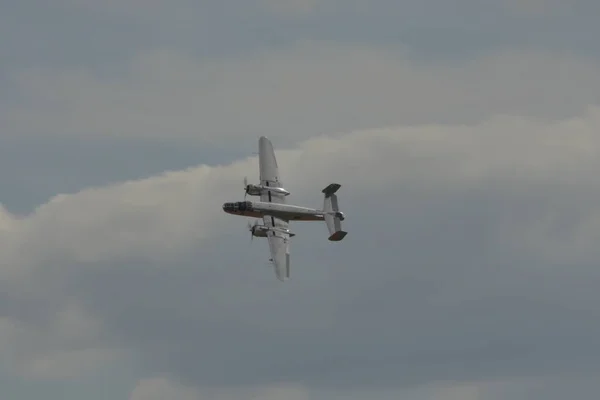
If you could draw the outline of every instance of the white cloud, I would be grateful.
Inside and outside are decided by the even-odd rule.
[[[255,265],[268,256],[264,242],[249,256],[243,219],[223,214],[221,203],[242,198],[241,177],[257,178],[256,158],[224,166],[201,166],[156,177],[56,196],[31,214],[17,218],[4,210],[0,250],[4,256],[0,287],[11,333],[16,320],[29,328],[17,339],[16,364],[25,376],[63,378],[112,359],[111,346],[120,343],[139,356],[152,374],[165,368],[202,392],[204,386],[252,385],[269,389],[262,396],[280,396],[274,384],[285,380],[302,386],[281,389],[303,400],[306,387],[332,375],[380,366],[383,370],[405,371],[389,367],[382,355],[416,359],[421,381],[440,380],[440,367],[457,352],[466,358],[456,379],[477,380],[481,368],[472,368],[472,356],[505,341],[534,350],[532,335],[555,349],[561,327],[572,324],[592,334],[593,308],[598,291],[585,266],[599,257],[596,244],[600,237],[597,181],[600,113],[593,107],[584,115],[555,123],[505,115],[474,125],[430,125],[382,129],[316,138],[288,150],[276,144],[281,172],[295,202],[320,205],[320,189],[333,180],[342,183],[340,202],[348,217],[349,238],[336,247],[327,242],[324,224],[294,225],[299,233],[293,244],[293,280],[281,286],[270,270]],[[538,301],[481,314],[474,304],[495,308],[494,298],[504,293],[512,294],[510,301],[532,297]],[[142,381],[131,397],[138,398],[156,386],[179,392],[163,380]],[[403,315],[399,329],[383,314],[386,303]],[[539,268],[546,268],[545,290],[539,289],[534,278]],[[398,250],[402,255],[402,269],[386,260],[397,258]],[[476,398],[475,388],[452,389]],[[373,343],[386,347],[393,336],[394,347],[382,353]],[[515,367],[491,356],[485,362]],[[536,308],[553,300],[559,309]],[[539,368],[526,362],[525,371],[536,374]],[[445,340],[428,341],[429,335],[444,334]],[[581,320],[571,309],[592,313]],[[554,363],[541,359],[540,364],[568,366],[569,362]],[[547,294],[552,287],[561,287],[561,293]],[[515,257],[532,262],[512,264]],[[362,264],[367,259],[372,263],[367,272]],[[504,266],[496,271],[484,263]],[[557,317],[569,322],[552,325]],[[360,355],[348,354],[346,344]],[[366,329],[376,322],[382,329]],[[432,253],[417,247],[436,248]],[[412,309],[420,303],[418,316]]]
[[[264,134],[280,139],[293,138],[304,139],[323,132],[344,132],[375,127],[432,123],[474,123],[498,114],[533,116],[549,121],[580,114],[585,107],[600,102],[599,66],[592,61],[559,54],[509,51],[445,65],[434,65],[414,62],[404,53],[358,46],[346,46],[334,43],[305,42],[284,50],[254,54],[246,58],[231,58],[203,60],[166,50],[136,53],[121,74],[101,76],[90,70],[68,70],[30,69],[13,76],[23,102],[3,108],[0,128],[3,132],[15,134],[60,134],[175,138],[184,137],[219,143]]]
[[[295,196],[319,201],[314,194],[333,179],[345,181],[351,191],[378,190],[388,185],[414,179],[416,169],[420,180],[447,184],[475,184],[493,176],[523,182],[568,184],[594,182],[600,143],[596,133],[600,126],[600,113],[597,108],[591,108],[584,116],[557,122],[540,122],[519,117],[498,117],[476,125],[430,125],[361,131],[345,135],[323,136],[309,140],[295,150],[278,149],[282,173],[291,187],[295,187]],[[229,218],[221,214],[221,203],[241,196],[241,178],[248,174],[250,179],[257,179],[256,158],[252,157],[229,166],[201,166],[182,171],[166,172],[160,176],[98,188],[90,188],[77,193],[58,195],[26,217],[18,218],[4,210],[0,216],[4,223],[6,254],[23,244],[29,249],[28,253],[14,256],[28,258],[32,264],[38,264],[50,255],[68,258],[77,262],[90,262],[132,254],[163,254],[167,257],[223,232],[231,226]]]

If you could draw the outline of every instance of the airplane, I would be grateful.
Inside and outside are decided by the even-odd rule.
[[[222,207],[224,211],[229,214],[258,218],[264,220],[262,225],[257,218],[253,226],[248,221],[248,228],[251,233],[251,237],[264,237],[268,239],[271,257],[269,261],[273,264],[277,279],[284,281],[290,278],[290,238],[296,235],[289,230],[290,221],[325,221],[329,234],[329,241],[341,241],[348,233],[342,229],[341,223],[345,218],[344,213],[339,210],[338,199],[336,193],[341,186],[337,183],[332,183],[322,190],[324,201],[322,209],[309,208],[296,205],[286,204],[286,199],[291,193],[284,188],[279,175],[279,170],[272,143],[266,136],[260,136],[259,141],[259,173],[260,185],[249,184],[244,177],[245,200],[247,195],[260,197],[260,201],[241,201],[224,203]]]

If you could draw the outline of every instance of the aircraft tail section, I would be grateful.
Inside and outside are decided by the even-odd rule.
[[[339,211],[339,207],[337,195],[335,194],[341,185],[336,183],[332,183],[322,190],[324,194],[324,207],[323,205],[324,218],[330,234],[328,239],[331,241],[341,241],[348,233],[342,229],[341,223],[344,219],[344,214]]]

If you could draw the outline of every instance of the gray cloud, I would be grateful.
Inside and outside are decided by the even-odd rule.
[[[112,69],[131,53],[161,47],[203,57],[254,53],[257,49],[287,47],[300,40],[334,41],[349,44],[406,45],[417,55],[438,60],[463,58],[506,48],[542,48],[598,56],[597,47],[593,39],[599,35],[595,17],[598,13],[598,3],[593,0],[562,2],[559,8],[554,0],[486,2],[467,0],[450,3],[439,0],[403,1],[380,0],[368,2],[330,0],[313,1],[301,0],[277,2],[279,12],[272,12],[265,0],[246,1],[192,2],[188,0],[140,2],[136,0],[95,2],[71,0],[50,3],[41,1],[17,2],[6,5],[0,18],[0,33],[7,39],[0,43],[3,70],[8,71],[34,66],[85,66],[110,74]],[[285,10],[310,10],[306,12],[285,12]]]
[[[142,364],[146,376],[168,376],[200,391],[226,387],[270,387],[287,381],[312,390],[352,389],[395,390],[438,381],[481,382],[567,375],[598,370],[598,312],[595,307],[600,279],[595,267],[598,211],[593,184],[597,167],[597,109],[579,118],[551,123],[508,117],[468,127],[428,126],[361,132],[333,138],[315,138],[296,149],[279,153],[282,173],[297,202],[320,204],[319,189],[334,178],[344,185],[340,193],[351,235],[337,246],[326,241],[326,228],[317,224],[295,225],[292,280],[281,286],[266,265],[267,249],[262,241],[249,246],[244,219],[221,215],[219,204],[241,195],[239,180],[256,163],[253,159],[228,166],[196,169],[60,197],[20,221],[5,215],[4,258],[20,268],[4,270],[4,316],[41,331],[57,321],[45,317],[74,304],[95,322],[87,332],[77,328],[83,348],[127,349]],[[25,315],[19,301],[29,301],[47,313]],[[58,334],[53,345],[57,352],[74,350]]]
[[[0,168],[5,209],[0,210],[0,385],[8,396],[90,398],[95,395],[191,399],[362,398],[420,400],[583,397],[598,393],[598,250],[598,124],[597,1],[572,1],[567,9],[552,0],[491,3],[476,1],[363,2],[334,0],[277,2],[277,9],[270,1],[166,2],[64,0],[56,3],[16,3],[5,6],[0,17],[2,67],[0,74]],[[294,225],[292,281],[280,286],[267,263],[267,245],[258,239],[250,246],[244,220],[221,214],[220,203],[241,197],[241,178],[256,175],[256,161],[242,158],[255,148],[259,133],[272,137],[279,151],[283,175],[298,203],[321,205],[320,189],[332,180],[340,181],[350,236],[338,247],[326,241],[326,228],[317,224]],[[184,169],[199,162],[216,166]]]
[[[267,134],[288,144],[324,132],[343,132],[374,127],[431,123],[474,123],[498,114],[533,116],[545,119],[559,119],[578,114],[589,105],[599,104],[598,65],[588,60],[548,53],[507,52],[447,66],[415,62],[402,54],[363,47],[346,47],[328,43],[305,43],[281,52],[267,52],[247,58],[204,62],[169,51],[157,51],[135,55],[119,77],[104,78],[88,70],[57,71],[42,69],[32,69],[15,75],[15,82],[23,99],[4,108],[1,128],[6,132],[22,135],[51,132],[55,135],[155,138],[185,138],[209,145],[226,142],[235,148],[251,146],[256,135]]]

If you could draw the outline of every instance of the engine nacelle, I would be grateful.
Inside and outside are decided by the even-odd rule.
[[[258,196],[260,195],[262,190],[260,186],[250,184],[246,186],[246,193],[251,196]]]
[[[252,225],[251,231],[252,235],[258,237],[267,237],[267,233],[269,230],[269,228],[263,225],[254,225],[253,227]]]
[[[256,223],[255,225],[249,226],[249,230],[251,231],[251,235],[253,236],[260,237],[267,237],[267,233],[270,231],[275,232],[287,233],[291,237],[295,236],[295,234],[290,231],[288,230],[290,229],[273,228],[267,227],[267,226]]]
[[[260,196],[263,191],[268,191],[286,196],[290,194],[288,191],[283,188],[277,187],[271,187],[262,185],[258,185],[248,184],[245,189],[246,193],[251,196]]]

